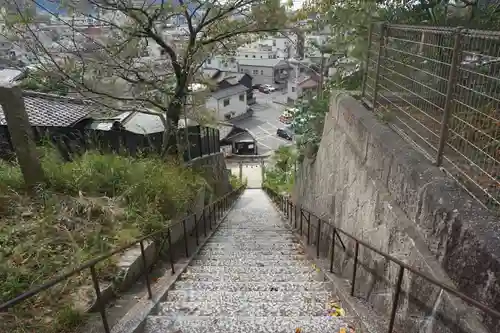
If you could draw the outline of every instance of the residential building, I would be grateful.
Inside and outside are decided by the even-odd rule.
[[[217,89],[225,89],[240,84],[247,87],[247,105],[255,104],[255,99],[253,95],[253,78],[250,74],[243,73],[215,70],[205,70],[204,75],[214,82]]]
[[[233,118],[238,117],[248,112],[247,93],[248,88],[240,83],[226,88],[218,89],[210,94],[206,101],[207,109],[210,109],[214,111],[217,119],[222,120],[229,120]]]
[[[314,74],[306,75],[303,74],[296,78],[290,79],[287,88],[287,103],[293,103],[301,99],[310,99],[316,95],[318,87],[320,83],[320,77]]]
[[[236,52],[236,59],[244,58],[259,59],[278,59],[278,52],[271,47],[266,45],[259,45],[255,47],[240,47]]]
[[[284,86],[288,77],[288,70],[291,68],[288,62],[281,59],[238,59],[238,68],[240,73],[245,73],[251,75],[253,78],[253,84],[255,85],[259,84],[282,85]]]
[[[207,59],[203,65],[204,70],[205,69],[213,69],[225,71],[229,71],[238,72],[238,64],[235,58],[233,57],[224,56],[220,55],[216,55],[211,58]]]

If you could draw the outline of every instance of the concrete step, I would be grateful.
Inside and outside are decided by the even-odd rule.
[[[311,263],[307,260],[284,260],[282,257],[281,260],[260,260],[255,258],[251,260],[247,259],[221,259],[199,258],[195,258],[191,263],[192,266],[199,266],[203,265],[210,266],[244,266],[249,267],[253,266],[260,267],[295,267],[293,268],[302,267],[310,267]]]
[[[160,304],[158,315],[173,317],[177,315],[202,316],[252,316],[256,317],[275,316],[288,316],[292,317],[301,316],[327,316],[329,312],[329,303],[304,303],[299,300],[291,300],[288,302],[247,302],[236,299],[231,299],[227,298],[220,301],[203,301],[181,302],[164,302]]]
[[[197,255],[195,259],[200,260],[205,260],[203,259],[212,260],[224,260],[229,259],[236,260],[240,259],[241,260],[259,260],[259,259],[267,261],[271,261],[292,260],[306,260],[307,256],[304,254],[262,254],[257,252],[253,252],[241,253],[215,255]]]
[[[186,272],[193,273],[221,274],[252,274],[256,275],[263,274],[276,275],[280,274],[284,275],[289,276],[296,274],[305,274],[317,271],[311,266],[289,267],[278,266],[278,267],[273,266],[269,267],[241,266],[189,266]]]
[[[330,289],[330,283],[326,282],[257,282],[233,282],[229,281],[225,282],[220,281],[216,282],[190,281],[178,281],[173,285],[173,290],[185,290],[189,289],[200,290],[210,290],[215,291],[215,290],[235,292],[236,291],[325,291]]]
[[[213,281],[228,282],[257,282],[261,281],[270,282],[293,282],[316,281],[324,281],[324,275],[318,272],[314,271],[310,273],[288,275],[282,274],[272,274],[265,272],[260,272],[256,274],[244,273],[190,273],[185,273],[180,276],[178,281],[192,281],[209,282]]]
[[[237,299],[243,302],[248,302],[252,303],[257,302],[289,302],[294,301],[306,303],[319,303],[324,304],[331,301],[336,301],[338,298],[330,291],[313,291],[305,292],[283,291],[238,291],[234,292],[222,291],[196,290],[191,289],[187,290],[170,290],[167,295],[166,302],[183,302],[206,301],[213,301],[222,302],[226,299]]]
[[[302,317],[225,317],[227,316],[213,317],[181,316],[174,318],[170,318],[166,316],[151,316],[147,318],[144,333],[172,333],[176,332],[189,333],[263,333],[288,333],[295,332],[298,327],[304,333],[333,333],[340,332],[340,328],[348,328],[343,318],[338,318],[325,316],[317,317],[312,316]]]

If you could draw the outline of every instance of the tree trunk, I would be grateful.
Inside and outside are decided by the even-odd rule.
[[[43,183],[45,179],[43,170],[39,158],[33,138],[33,133],[25,107],[22,95],[22,90],[18,87],[0,87],[0,101],[7,123],[8,129],[13,147],[15,151],[19,165],[27,187],[34,190]]]

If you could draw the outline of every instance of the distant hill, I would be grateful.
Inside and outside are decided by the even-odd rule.
[[[43,11],[45,10],[54,13],[64,14],[65,10],[60,7],[61,0],[36,0],[37,7],[37,11]],[[139,7],[145,3],[156,4],[154,3],[161,4],[162,0],[135,0]],[[90,3],[83,0],[79,1],[79,5],[83,7],[80,8],[85,8],[85,6],[91,7]],[[192,10],[196,9],[197,4],[191,4],[187,6]],[[170,0],[173,5],[179,5],[179,0]],[[32,1],[27,0],[31,3]],[[188,3],[190,2],[186,1]]]

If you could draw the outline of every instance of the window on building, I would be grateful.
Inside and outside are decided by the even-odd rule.
[[[258,75],[259,71],[257,70],[253,70],[253,73],[254,75]]]
[[[292,89],[292,92],[295,92],[295,87],[292,87],[291,91]]]
[[[256,58],[256,56],[254,55],[251,57]]]
[[[261,71],[261,75],[264,75],[264,71],[262,69]]]
[[[223,100],[223,106],[225,107],[229,105],[230,103],[230,98],[227,98]]]
[[[245,58],[248,58],[248,55],[245,55]]]
[[[260,58],[262,59],[263,57],[261,54]]]
[[[207,64],[211,65],[209,64],[211,64],[211,59],[207,59]],[[163,50],[162,49],[163,53],[161,54],[164,54],[166,52]]]
[[[276,46],[276,40],[273,40],[273,46]]]
[[[243,73],[245,72],[243,68],[240,68],[240,72]]]
[[[242,101],[246,100],[245,99],[245,94],[240,94],[239,96],[239,100]]]

